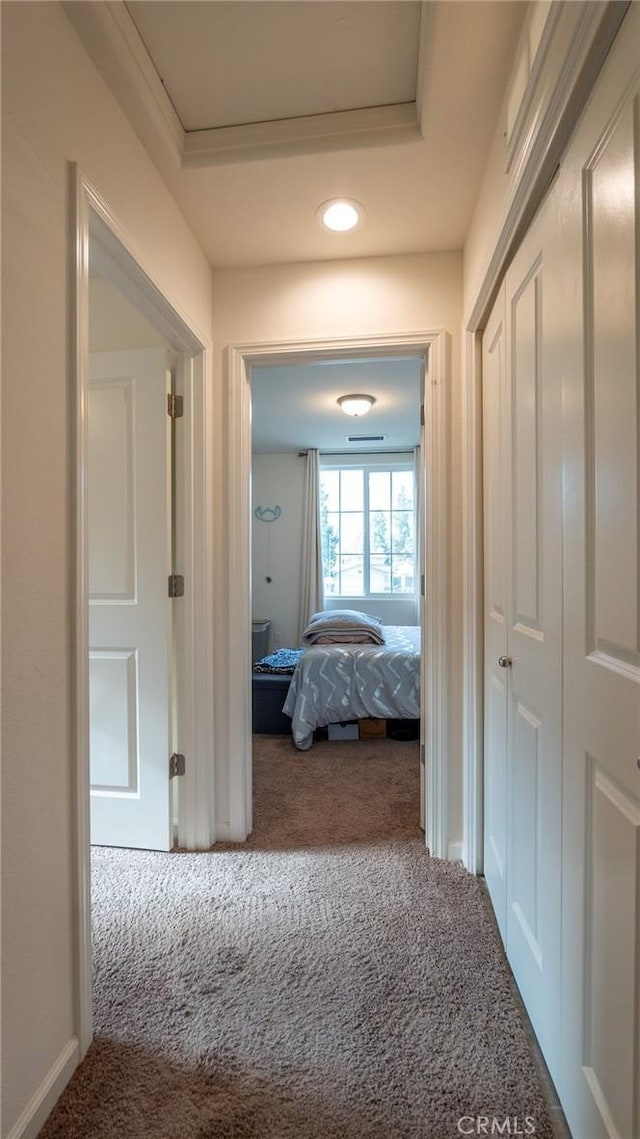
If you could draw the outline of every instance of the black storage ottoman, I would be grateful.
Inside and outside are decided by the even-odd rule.
[[[286,675],[259,673],[253,672],[252,677],[252,729],[254,733],[265,734],[291,734],[291,718],[283,714],[282,708],[285,701],[291,680],[291,675]]]

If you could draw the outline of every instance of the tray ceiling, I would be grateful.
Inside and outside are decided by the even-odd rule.
[[[298,4],[287,0],[202,3],[168,0],[161,4],[130,0],[126,6],[186,132],[416,102],[422,5],[405,0],[401,3],[363,0],[359,3],[312,0]]]

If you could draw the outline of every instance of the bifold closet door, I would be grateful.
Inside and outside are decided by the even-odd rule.
[[[485,639],[485,861],[487,880],[510,963],[550,1069],[556,1067],[560,987],[561,733],[562,717],[561,394],[554,323],[557,315],[556,216],[552,192],[544,202],[511,265],[485,334],[484,354],[485,558],[486,628]]]
[[[563,1072],[560,1087],[564,1108],[575,1139],[638,1139],[640,1133],[640,267],[640,8],[632,5],[590,100],[560,172],[564,258],[563,314],[569,345],[564,363],[565,513],[565,742],[563,808]]]

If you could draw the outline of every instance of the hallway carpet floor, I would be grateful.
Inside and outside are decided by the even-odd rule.
[[[459,1135],[502,1134],[552,1139],[553,1125],[482,884],[458,865],[430,858],[418,820],[419,745],[391,740],[317,743],[309,753],[297,753],[288,737],[254,737],[255,829],[246,844],[221,846],[203,854],[141,852],[97,847],[93,853],[95,1041],[41,1133],[41,1139],[459,1139]],[[495,1119],[503,1130],[486,1131]]]

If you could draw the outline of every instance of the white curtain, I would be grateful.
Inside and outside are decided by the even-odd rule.
[[[300,637],[310,618],[314,613],[323,609],[324,601],[319,485],[319,455],[318,450],[312,449],[307,452],[303,509],[303,532],[301,576]]]
[[[416,605],[415,624],[421,624],[423,616],[421,586],[421,576],[427,572],[423,560],[423,522],[425,515],[424,504],[426,500],[427,487],[422,485],[420,480],[421,476],[420,446],[416,446],[413,453],[414,461],[414,497],[415,541],[416,545],[414,553],[416,567],[418,578],[416,585]]]

